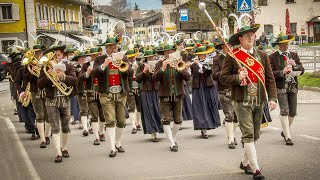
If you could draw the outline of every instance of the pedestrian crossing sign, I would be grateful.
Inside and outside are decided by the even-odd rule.
[[[237,0],[237,8],[238,12],[249,12],[253,10],[253,7],[252,0]]]

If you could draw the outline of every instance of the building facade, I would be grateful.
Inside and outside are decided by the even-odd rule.
[[[305,41],[314,42],[320,42],[320,0],[259,0],[259,5],[261,9],[261,14],[259,14],[255,17],[255,21],[261,24],[261,28],[256,32],[259,37],[263,31],[266,35],[272,33],[275,37],[281,32],[285,34],[286,32],[286,25],[285,27],[286,19],[286,8],[289,12],[290,25],[290,29],[291,33],[296,35],[296,37]]]
[[[19,45],[22,46],[21,42],[27,40],[26,27],[25,13],[24,0],[0,0],[0,52],[7,53],[7,48],[8,50],[9,45],[17,44],[19,42]],[[24,46],[27,46],[26,42]],[[21,41],[18,41],[19,38]]]

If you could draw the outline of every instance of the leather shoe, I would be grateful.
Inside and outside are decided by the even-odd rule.
[[[282,130],[281,135],[284,139],[286,141],[285,135],[284,134]]]
[[[289,137],[286,141],[286,145],[294,145],[294,144],[290,138]]]
[[[152,138],[152,142],[158,142],[158,138]]]
[[[100,142],[101,141],[106,141],[105,135],[103,134],[99,135]]]
[[[116,150],[120,153],[124,153],[125,151],[123,147],[122,146],[116,147],[118,146],[115,146]]]
[[[96,145],[100,145],[100,140],[98,139],[96,139],[93,144]]]
[[[68,151],[67,150],[63,150],[62,153],[62,157],[68,158],[69,156],[70,158]]]
[[[90,135],[91,134],[93,134],[93,129],[91,127],[89,130]]]
[[[137,133],[137,129],[133,128],[131,132],[132,134],[136,134]]]
[[[142,129],[140,125],[137,125],[139,126],[135,126],[137,127],[137,131],[142,131]]]
[[[46,142],[41,142],[40,147],[41,148],[46,148]]]
[[[176,145],[174,145],[170,147],[170,151],[174,152],[178,152],[178,146]]]
[[[253,179],[256,180],[262,180],[266,178],[261,174],[260,170],[256,170],[256,171],[253,175]]]
[[[83,131],[83,136],[88,136],[89,134],[90,133],[86,130]]]
[[[246,166],[245,167],[241,161],[240,165],[240,169],[244,170],[245,174],[253,174],[253,172],[249,164]]]
[[[234,136],[234,145],[238,145],[236,138]]]
[[[109,154],[109,157],[115,157],[116,155],[116,151],[111,150]]]
[[[229,149],[235,149],[236,147],[235,148],[235,144],[236,143],[232,142],[229,144]]]
[[[59,154],[57,157],[56,155],[55,162],[55,163],[59,163],[62,162],[62,158]]]
[[[49,137],[45,137],[46,143],[48,146],[50,143],[50,138]]]

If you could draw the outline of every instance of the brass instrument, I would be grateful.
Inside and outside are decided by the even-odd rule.
[[[118,68],[120,72],[126,72],[129,68],[129,64],[127,62],[123,62],[123,59],[122,61],[123,55],[126,53],[120,52],[118,53],[116,53],[112,54],[112,64]]]
[[[182,60],[174,58],[172,60],[171,58],[170,65],[172,67],[177,69],[175,70],[181,71],[185,69],[186,67],[186,63]]]
[[[30,88],[31,86],[30,81],[27,85],[26,89],[25,90],[25,96],[23,97],[19,97],[18,102],[21,102],[23,107],[28,107],[31,101],[31,95]]]
[[[53,65],[57,63],[56,62],[54,58],[55,54],[53,52],[49,52],[51,53],[45,54],[47,55],[42,58],[41,58],[40,62],[44,64],[44,72],[49,79],[50,79],[54,86],[58,88],[58,89],[63,95],[68,96],[72,93],[73,87],[70,87],[68,86],[59,79],[56,74],[53,70]],[[51,70],[52,70],[49,74],[48,69]]]
[[[149,68],[149,72],[152,73],[156,72],[155,71],[155,66],[158,61],[156,60],[151,60],[153,61],[148,61],[144,63],[143,64]]]
[[[22,64],[27,66],[27,68],[31,74],[37,77],[40,77],[40,68],[38,64],[39,64],[39,60],[36,58],[35,57],[35,52],[32,50],[28,50],[24,55],[23,62]],[[34,70],[32,70],[32,66],[33,68],[34,66],[39,67]]]

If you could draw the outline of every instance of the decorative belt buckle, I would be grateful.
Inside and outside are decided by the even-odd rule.
[[[169,97],[166,97],[162,100],[165,102],[169,102]]]
[[[139,87],[139,86],[138,82],[134,81],[132,81],[132,89],[138,89]]]
[[[258,94],[258,92],[257,83],[251,83],[247,85],[248,95],[252,97],[256,97]]]
[[[120,93],[122,91],[122,87],[120,86],[113,86],[109,88],[109,92],[115,94]]]

